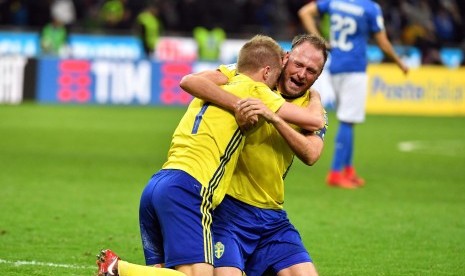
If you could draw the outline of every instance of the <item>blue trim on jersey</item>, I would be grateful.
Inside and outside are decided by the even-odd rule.
[[[206,247],[207,251],[206,256],[209,256],[208,262],[213,264],[213,243],[212,237],[210,233],[210,229],[213,221],[212,214],[210,208],[212,204],[213,199],[212,198],[214,193],[222,179],[224,175],[226,166],[229,162],[233,154],[238,148],[241,143],[243,137],[242,133],[239,128],[238,128],[233,135],[225,150],[224,156],[221,156],[219,166],[215,172],[210,180],[207,188],[201,190],[201,195],[204,200],[201,206],[201,210],[204,215],[202,218],[202,225],[209,226],[204,228],[203,227],[204,236],[209,238],[207,242],[209,242],[212,246],[212,247]]]
[[[209,191],[210,195],[213,195],[213,192],[217,187],[225,172],[225,168],[228,163],[229,163],[230,159],[233,154],[238,148],[242,141],[243,137],[242,133],[239,128],[238,128],[233,135],[231,140],[228,145],[223,156],[220,157],[220,164],[209,183]]]
[[[197,134],[198,129],[202,119],[207,109],[210,104],[208,102],[204,104],[199,112],[196,116],[193,127],[192,132],[192,134]]]
[[[295,155],[293,155],[290,163],[282,177],[283,181],[285,179],[293,163]],[[280,203],[278,204],[283,204],[284,202]]]

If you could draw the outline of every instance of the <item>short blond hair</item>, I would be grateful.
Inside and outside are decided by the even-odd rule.
[[[280,68],[283,55],[283,51],[279,44],[275,40],[268,36],[262,35],[257,35],[245,43],[242,47],[239,52],[237,63],[237,70],[241,73],[254,72],[264,67],[269,66],[272,68]]]
[[[308,43],[312,45],[323,54],[324,62],[326,62],[328,57],[328,50],[326,46],[326,42],[325,39],[320,36],[313,34],[302,34],[295,36],[293,40],[292,41],[291,52],[300,45],[305,44],[303,43]]]

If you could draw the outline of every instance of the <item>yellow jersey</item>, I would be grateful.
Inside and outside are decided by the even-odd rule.
[[[265,209],[282,209],[284,201],[284,178],[293,161],[294,154],[283,137],[279,133],[272,124],[265,123],[252,133],[245,138],[245,142],[236,165],[227,194],[241,201],[250,205]],[[304,95],[289,102],[304,107],[308,105],[310,97],[310,91],[307,91]],[[230,65],[227,66],[223,65],[218,69],[229,78],[235,75],[235,67]],[[291,125],[296,131],[302,131],[298,126]]]
[[[232,174],[237,162],[238,155],[243,146],[244,139],[233,114],[208,102],[194,98],[188,107],[186,112],[181,120],[174,133],[167,160],[161,168],[166,169],[177,169],[185,171],[199,181],[206,189],[205,197],[212,197],[213,208],[217,206],[223,198],[229,186]],[[221,86],[227,91],[236,95],[241,98],[252,97],[262,100],[271,110],[276,111],[284,104],[284,99],[272,91],[264,83],[256,82],[244,75],[239,74],[233,77],[228,84]]]

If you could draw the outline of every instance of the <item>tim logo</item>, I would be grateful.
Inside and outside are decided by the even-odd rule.
[[[222,256],[224,252],[225,248],[225,247],[221,242],[217,242],[214,246],[214,250],[215,256],[217,259],[220,259]]]
[[[57,97],[60,102],[72,102],[83,103],[91,101],[91,92],[90,87],[92,83],[90,75],[90,61],[72,60],[63,60],[59,65],[59,75],[57,80],[58,88]]]

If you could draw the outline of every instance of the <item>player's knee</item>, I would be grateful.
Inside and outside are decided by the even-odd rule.
[[[183,273],[188,276],[213,276],[214,269],[212,265],[211,264],[203,263],[199,263],[195,264],[181,265],[176,267],[176,270]]]
[[[318,274],[314,265],[310,262],[305,262],[307,263],[302,263],[291,266],[282,270],[277,273],[277,276],[304,276],[318,276]]]

